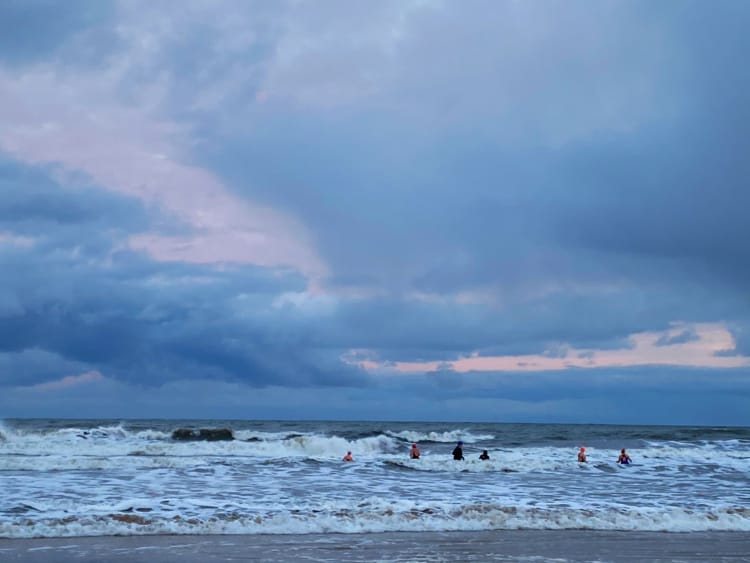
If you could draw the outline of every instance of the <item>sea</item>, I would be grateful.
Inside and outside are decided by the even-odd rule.
[[[508,530],[585,530],[659,532],[750,532],[750,428],[532,424],[308,421],[7,419],[0,422],[0,538],[65,538],[81,536],[311,534],[386,532],[432,532]],[[626,467],[616,464],[620,448],[626,448],[634,463]],[[464,461],[454,461],[451,453],[458,440],[463,441]],[[419,459],[409,460],[409,448],[415,441],[423,454]],[[580,464],[576,458],[580,446],[585,446],[588,461]],[[490,460],[479,460],[482,450],[488,450]],[[348,450],[355,461],[341,461]]]

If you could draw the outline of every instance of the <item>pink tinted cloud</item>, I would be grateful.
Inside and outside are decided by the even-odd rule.
[[[414,362],[382,362],[365,351],[357,350],[342,358],[347,362],[371,371],[387,371],[407,373],[430,372],[447,369],[458,372],[483,371],[537,371],[560,370],[569,368],[620,367],[643,365],[665,365],[728,368],[750,366],[750,358],[738,355],[726,356],[717,353],[735,350],[735,341],[730,332],[722,324],[704,323],[691,325],[684,323],[675,323],[668,331],[638,333],[631,336],[632,348],[609,350],[566,348],[564,353],[551,355],[518,355],[484,356],[475,353],[448,361]],[[697,339],[693,341],[660,346],[656,343],[663,337],[672,337],[689,328],[694,329]]]
[[[106,379],[99,371],[94,370],[75,375],[69,375],[57,380],[47,382],[35,385],[30,388],[41,391],[50,391],[59,390],[87,385],[106,381]]]
[[[140,198],[148,205],[160,208],[193,228],[193,234],[182,237],[167,237],[155,232],[140,233],[130,240],[131,247],[148,252],[154,259],[199,262],[235,262],[295,268],[312,278],[323,275],[326,269],[309,242],[309,235],[299,222],[271,208],[253,204],[230,193],[213,174],[202,168],[185,163],[180,147],[189,141],[187,131],[175,123],[155,118],[153,108],[161,94],[158,87],[138,105],[125,106],[117,101],[116,90],[121,71],[115,68],[104,74],[59,74],[43,67],[14,73],[0,69],[0,149],[21,161],[31,164],[57,163],[68,173],[83,173],[101,187]]]
[[[12,233],[4,231],[0,231],[0,244],[6,244],[16,246],[28,247],[34,245],[34,239],[29,237],[24,236],[16,235]]]

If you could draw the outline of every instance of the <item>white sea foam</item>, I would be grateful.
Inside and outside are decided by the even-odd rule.
[[[635,463],[628,468],[615,465],[617,449],[588,446],[586,465],[575,460],[577,442],[544,444],[543,436],[530,434],[529,444],[509,447],[493,435],[467,427],[437,431],[430,427],[393,427],[379,435],[380,425],[324,429],[322,425],[304,424],[296,431],[269,426],[235,430],[233,441],[181,441],[172,439],[172,429],[164,424],[134,429],[123,422],[56,428],[0,426],[0,468],[3,486],[0,496],[0,537],[12,537],[176,533],[289,533],[418,530],[472,530],[526,528],[657,530],[750,530],[750,459],[747,440],[639,441],[628,449]],[[463,439],[465,461],[454,461],[450,453],[455,440]],[[420,441],[421,459],[408,459],[409,442]],[[352,450],[355,462],[342,463],[341,455]],[[478,460],[480,450],[488,449],[491,460]]]
[[[239,510],[206,512],[211,508],[198,503],[204,514],[196,516],[121,513],[104,511],[80,517],[45,518],[31,523],[25,521],[0,523],[0,537],[68,537],[80,535],[180,534],[295,534],[336,532],[344,533],[400,531],[431,531],[529,529],[561,529],[623,530],[687,532],[696,531],[750,531],[750,511],[740,508],[728,508],[709,512],[680,509],[593,509],[545,508],[488,503],[428,505],[405,501],[387,501],[369,499],[354,507],[340,503],[322,503],[313,508],[299,508],[292,511],[249,511]]]
[[[254,441],[176,441],[154,432],[149,433],[127,434],[118,433],[111,437],[90,432],[86,434],[78,430],[44,436],[26,436],[8,440],[0,451],[4,454],[0,459],[0,470],[100,469],[128,465],[139,468],[150,467],[183,467],[203,463],[203,458],[232,456],[276,459],[301,457],[322,460],[338,459],[348,450],[358,457],[372,459],[386,453],[399,451],[403,445],[393,438],[383,435],[351,440],[335,436],[299,435]]]

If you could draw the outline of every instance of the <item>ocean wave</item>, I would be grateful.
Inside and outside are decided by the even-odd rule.
[[[355,506],[332,505],[279,511],[256,511],[235,507],[224,510],[198,501],[194,504],[201,514],[155,514],[149,509],[139,509],[126,502],[118,511],[113,507],[101,513],[82,516],[62,515],[51,518],[35,518],[32,509],[12,520],[0,523],[0,537],[12,538],[92,536],[110,535],[207,534],[275,534],[346,533],[401,531],[464,531],[526,529],[645,531],[678,532],[719,531],[750,531],[750,509],[742,507],[727,507],[710,510],[695,510],[673,507],[658,509],[611,508],[546,508],[485,503],[457,505],[435,505],[401,502],[364,501]]]
[[[0,478],[3,482],[3,502],[0,508],[0,534],[8,537],[137,534],[305,533],[338,531],[473,530],[528,528],[651,530],[748,530],[750,490],[748,451],[741,432],[721,435],[721,440],[687,442],[678,434],[668,441],[622,441],[622,428],[600,430],[596,440],[591,429],[496,425],[395,423],[192,421],[9,421],[0,424]],[[227,428],[234,434],[231,441],[182,441],[171,439],[176,429]],[[626,445],[635,464],[619,468],[615,462],[621,445]],[[463,439],[465,461],[453,461],[451,451],[456,440]],[[422,455],[417,461],[408,458],[410,442],[418,441]],[[586,444],[589,463],[576,462],[578,445]],[[549,442],[549,436],[565,434],[576,440]],[[341,462],[344,452],[353,451],[354,463]],[[478,454],[487,448],[491,459],[482,462]],[[581,434],[592,436],[592,441],[578,440]]]
[[[442,459],[434,458],[429,460],[424,458],[416,459],[387,459],[383,461],[384,466],[395,469],[430,472],[443,472],[454,473],[461,472],[484,473],[499,472],[508,473],[521,471],[507,466],[507,462],[503,462],[490,460],[471,460],[457,461],[447,457]]]
[[[346,451],[351,451],[356,461],[362,463],[381,463],[388,460],[409,464],[415,470],[437,472],[454,471],[501,471],[507,468],[515,471],[543,473],[597,468],[609,471],[615,469],[617,451],[587,447],[588,464],[578,464],[575,457],[577,448],[543,446],[537,447],[487,448],[469,443],[464,446],[465,462],[457,464],[451,458],[452,443],[438,442],[421,442],[422,457],[418,460],[408,460],[409,442],[385,433],[353,440],[338,436],[328,436],[314,433],[302,434],[257,435],[245,434],[242,438],[229,441],[183,441],[167,439],[151,432],[132,434],[125,438],[106,439],[101,437],[64,439],[19,436],[9,432],[0,443],[0,470],[35,471],[77,469],[184,467],[215,464],[222,460],[229,464],[288,460],[313,459],[325,462],[338,462]],[[660,446],[628,450],[635,463],[630,470],[662,478],[665,474],[682,475],[737,475],[746,473],[748,465],[748,452],[742,449]],[[483,449],[489,449],[490,461],[482,461],[477,458]]]
[[[458,429],[454,430],[441,432],[424,432],[407,430],[395,432],[387,432],[388,435],[402,440],[406,442],[427,443],[454,443],[458,441],[462,441],[466,443],[478,443],[484,441],[489,441],[495,439],[495,435],[491,434],[473,434],[465,429]]]

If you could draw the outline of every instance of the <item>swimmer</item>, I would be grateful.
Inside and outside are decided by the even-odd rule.
[[[587,462],[587,460],[585,452],[585,447],[581,446],[578,453],[577,460],[579,462],[583,462],[583,463]]]
[[[490,458],[490,457],[487,450],[483,450],[479,457],[480,460],[489,460]]]
[[[632,463],[632,461],[630,457],[626,452],[625,448],[622,448],[619,456],[617,462],[619,464],[628,464]]]
[[[463,442],[458,440],[457,444],[452,453],[454,461],[455,460],[464,460],[463,452],[462,450],[462,446]]]
[[[418,448],[416,443],[412,443],[409,455],[411,459],[419,459],[420,455],[420,451]]]
[[[342,461],[353,461],[353,459],[351,451],[347,451],[346,455],[342,458]]]

